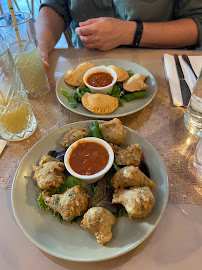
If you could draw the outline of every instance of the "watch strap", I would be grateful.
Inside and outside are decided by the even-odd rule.
[[[136,32],[134,38],[132,45],[133,48],[135,48],[139,47],[139,43],[140,43],[143,31],[143,24],[140,20],[136,19],[138,20],[133,20],[136,22],[137,26]]]

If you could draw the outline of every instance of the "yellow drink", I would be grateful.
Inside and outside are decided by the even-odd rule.
[[[31,44],[27,45],[29,46],[23,45],[19,50],[19,47],[17,49],[12,47],[12,51],[15,62],[23,84],[25,89],[28,91],[31,96],[37,98],[42,96],[49,92],[49,85],[46,73],[41,56],[39,47],[35,47]],[[19,46],[18,45],[15,44],[15,46]]]
[[[17,141],[24,139],[29,136],[35,131],[36,127],[36,120],[34,116],[26,95],[26,94],[20,91],[19,91],[17,95],[15,95],[10,99],[7,101],[4,100],[2,96],[0,99],[0,134],[4,139],[11,140],[19,140]]]

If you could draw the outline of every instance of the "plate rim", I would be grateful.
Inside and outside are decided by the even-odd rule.
[[[60,104],[68,110],[80,115],[88,117],[103,119],[108,119],[116,117],[123,117],[129,115],[130,115],[139,111],[146,107],[149,103],[151,103],[155,96],[156,96],[157,90],[157,83],[155,78],[151,72],[143,66],[142,66],[138,64],[137,63],[122,59],[112,58],[103,58],[99,59],[95,59],[85,60],[89,62],[100,61],[110,61],[108,60],[116,61],[127,62],[131,64],[133,64],[144,69],[150,74],[152,75],[152,79],[154,80],[155,84],[154,86],[155,88],[153,95],[141,108],[135,109],[131,111],[129,111],[125,113],[118,113],[114,115],[113,112],[110,114],[103,115],[95,114],[87,110],[86,109],[86,113],[76,111],[75,109],[70,106],[68,108],[60,99],[58,93],[58,84],[59,82],[66,72],[73,68],[75,68],[80,64],[75,65],[68,69],[64,72],[62,74],[59,78],[56,83],[55,92],[56,92],[56,96]]]
[[[75,262],[95,262],[104,261],[116,258],[125,254],[129,252],[134,249],[146,240],[153,232],[157,227],[165,211],[168,201],[169,191],[169,187],[168,176],[165,165],[161,157],[155,147],[142,135],[138,132],[126,126],[123,127],[126,128],[131,132],[131,131],[137,134],[141,137],[147,141],[147,142],[153,149],[156,153],[160,159],[163,166],[163,169],[165,173],[165,178],[166,194],[165,201],[160,214],[158,218],[153,226],[151,230],[150,230],[139,240],[134,244],[127,248],[123,250],[121,250],[115,254],[108,257],[103,258],[99,259],[86,259],[74,258],[57,254],[51,251],[44,247],[32,238],[24,229],[15,212],[15,208],[13,198],[14,191],[16,183],[16,178],[24,161],[31,150],[35,147],[44,139],[48,136],[50,136],[57,131],[61,129],[63,129],[67,127],[71,127],[71,125],[88,123],[94,121],[92,120],[87,120],[83,121],[79,121],[65,125],[53,131],[47,135],[36,142],[25,155],[21,161],[18,167],[14,176],[11,192],[11,200],[12,210],[17,223],[17,224],[26,237],[37,247],[48,254],[57,258]],[[103,120],[98,120],[98,121],[102,122],[106,122]]]

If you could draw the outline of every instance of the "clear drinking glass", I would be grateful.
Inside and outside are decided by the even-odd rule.
[[[189,103],[185,113],[184,115],[184,119],[185,125],[190,132],[196,137],[198,138],[202,138],[202,68],[201,71],[195,87],[192,93],[192,95]]]
[[[28,13],[22,12],[16,12],[15,15],[17,24],[14,26],[11,14],[5,14],[0,16],[0,39],[6,41],[9,45],[9,47],[14,59],[24,87],[28,92],[29,97],[39,98],[48,93],[50,89],[46,73],[41,56],[40,50],[39,48],[32,16]],[[18,31],[22,45],[20,47],[16,34],[16,30]]]
[[[193,163],[195,170],[196,174],[201,181],[202,181],[202,138],[198,143],[195,150]]]
[[[24,89],[19,75],[16,68],[12,55],[9,50],[8,44],[4,41],[0,41],[0,136],[6,140],[15,141],[19,141],[24,139],[30,136],[35,130],[37,125],[36,120],[28,100],[26,93]]]

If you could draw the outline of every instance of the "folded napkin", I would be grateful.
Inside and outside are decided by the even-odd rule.
[[[168,79],[170,87],[170,89],[172,97],[173,104],[176,106],[183,106],[182,98],[179,80],[175,63],[173,55],[165,54],[164,55],[164,65],[167,79]],[[189,87],[191,92],[192,92],[195,85],[196,84],[196,80],[194,75],[192,71],[185,61],[183,60],[181,56],[179,56],[179,60],[181,64],[185,79]],[[189,56],[190,61],[195,72],[198,77],[202,66],[202,56]]]
[[[0,156],[3,151],[7,143],[8,142],[4,140],[0,140]]]

